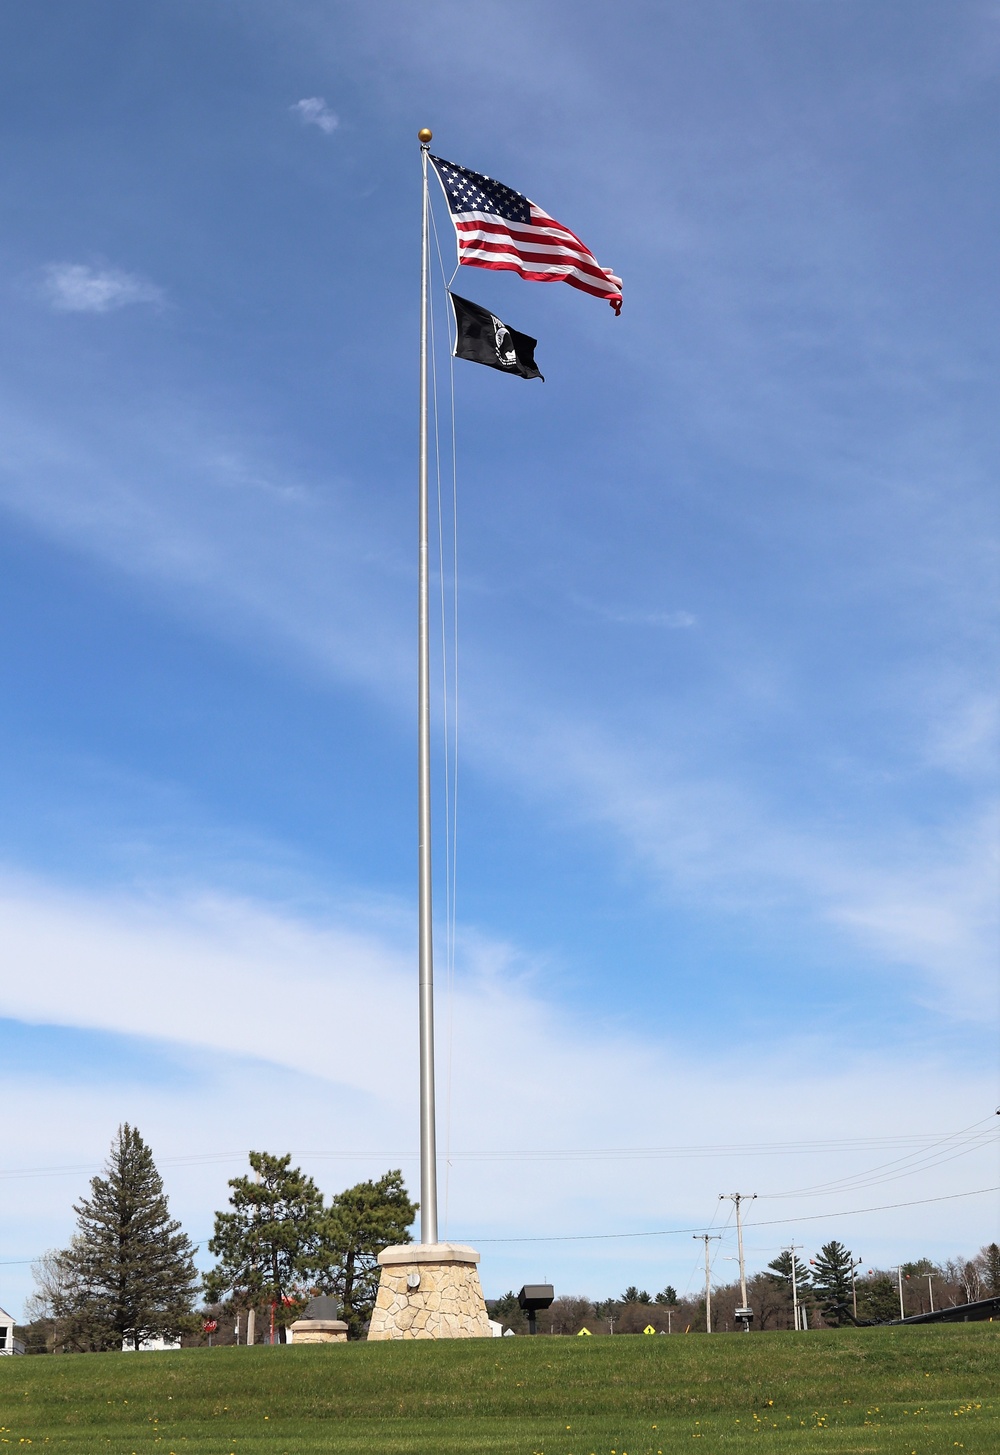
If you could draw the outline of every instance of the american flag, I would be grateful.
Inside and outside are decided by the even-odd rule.
[[[460,264],[517,272],[522,278],[535,281],[564,281],[583,291],[608,300],[618,316],[622,302],[622,281],[609,270],[600,266],[591,252],[570,229],[558,222],[527,198],[493,179],[437,157],[430,157],[444,190],[456,230]]]

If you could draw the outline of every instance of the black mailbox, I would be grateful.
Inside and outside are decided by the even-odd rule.
[[[520,1307],[528,1316],[529,1332],[532,1336],[537,1333],[536,1318],[537,1310],[546,1309],[552,1304],[554,1297],[554,1289],[552,1285],[524,1285],[518,1295],[518,1303]]]

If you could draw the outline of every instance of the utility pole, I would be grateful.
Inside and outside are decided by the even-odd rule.
[[[797,1274],[796,1251],[804,1245],[797,1245],[793,1244],[788,1247],[791,1260],[791,1276],[793,1300],[793,1329],[798,1332],[800,1327],[799,1312],[799,1306],[797,1288]]]
[[[933,1276],[930,1272],[925,1275],[928,1282],[929,1290],[930,1312],[934,1313],[933,1288],[932,1280]]]
[[[710,1255],[709,1242],[721,1240],[721,1235],[711,1235],[707,1234],[693,1235],[694,1238],[703,1240],[705,1245],[705,1298],[706,1320],[706,1333],[712,1333],[711,1316],[711,1292],[710,1269]]]
[[[855,1277],[857,1268],[862,1267],[863,1260],[859,1259],[855,1259],[853,1253],[850,1255],[852,1260],[851,1267],[852,1301],[854,1319],[857,1320],[857,1298]]]
[[[905,1314],[903,1292],[903,1285],[902,1264],[897,1268],[900,1315],[901,1320],[905,1318]]]
[[[736,1193],[728,1195],[720,1195],[720,1201],[727,1197],[734,1202],[738,1243],[742,1312],[737,1311],[737,1316],[743,1324],[743,1331],[748,1333],[753,1315],[748,1306],[747,1296],[741,1214],[740,1210],[742,1201],[748,1200],[747,1195]],[[757,1195],[751,1194],[749,1200],[754,1200]]]

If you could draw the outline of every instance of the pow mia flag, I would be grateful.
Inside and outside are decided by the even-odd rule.
[[[468,300],[451,293],[457,328],[455,356],[528,379],[543,378],[535,363],[534,352],[537,340],[510,328],[487,310]]]

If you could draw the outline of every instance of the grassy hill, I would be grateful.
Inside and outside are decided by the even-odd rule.
[[[997,1455],[1000,1450],[1000,1324],[971,1325],[718,1337],[527,1338],[483,1341],[181,1351],[177,1353],[0,1358],[0,1449],[32,1445],[71,1455],[314,1455],[315,1451],[351,1455],[459,1455],[676,1455],[677,1450],[846,1453]]]

